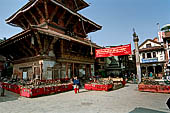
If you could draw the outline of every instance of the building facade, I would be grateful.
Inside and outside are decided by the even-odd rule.
[[[13,62],[13,75],[18,76],[18,78],[27,79],[34,79],[37,75],[41,79],[69,78],[75,75],[80,77],[85,76],[89,76],[94,75],[95,69],[95,48],[99,48],[101,47],[92,42],[87,38],[87,34],[101,29],[101,26],[95,23],[83,16],[78,13],[77,11],[89,6],[85,1],[81,0],[31,0],[24,6],[6,20],[7,23],[14,26],[20,27],[24,30],[22,32],[0,43],[0,50],[2,55],[9,59]]]
[[[166,64],[165,65],[165,75],[168,75],[169,77],[170,73],[170,34],[169,30],[167,31],[167,30],[163,32],[165,32],[165,36],[163,38],[164,45],[165,51]]]
[[[166,61],[165,56],[165,50],[163,46],[160,42],[159,43],[157,38],[153,39],[155,40],[148,39],[143,42],[139,47],[139,52],[140,60],[142,75],[145,76],[149,76],[150,71],[151,72],[153,73],[154,77],[162,77],[164,74],[165,65]]]
[[[135,66],[135,62],[134,55],[123,55],[121,56],[115,56],[104,58],[105,60],[105,68],[104,66],[105,72],[105,74],[108,78],[108,76],[117,77],[123,77],[126,73],[128,76],[129,77],[131,73],[136,73],[135,68],[136,70]]]

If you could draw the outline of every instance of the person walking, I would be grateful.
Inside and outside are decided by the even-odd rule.
[[[75,94],[79,93],[80,81],[77,77],[78,76],[75,76],[73,81],[73,85]]]

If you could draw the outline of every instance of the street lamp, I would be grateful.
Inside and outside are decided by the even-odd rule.
[[[133,29],[133,40],[135,45],[135,49],[136,63],[137,74],[138,80],[138,85],[141,81],[141,70],[140,63],[139,52],[138,43],[139,39],[135,31],[135,29]]]

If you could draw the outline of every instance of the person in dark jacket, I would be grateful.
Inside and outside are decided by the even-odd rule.
[[[77,77],[78,76],[75,76],[73,81],[73,85],[75,93],[76,95],[78,91],[79,94],[80,81]]]

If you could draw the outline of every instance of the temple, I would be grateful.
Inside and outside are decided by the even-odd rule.
[[[87,38],[87,34],[101,29],[101,26],[88,19],[77,12],[78,11],[89,6],[85,1],[81,0],[30,0],[30,1],[5,21],[12,26],[22,27],[23,31],[0,43],[0,54],[4,56],[13,63],[13,75],[23,79],[34,79],[38,75],[41,80],[46,79],[66,78],[70,78],[75,75],[80,77],[85,76],[89,76],[94,75],[95,71],[95,64],[99,63],[95,58],[95,48],[100,48],[100,47]]]

